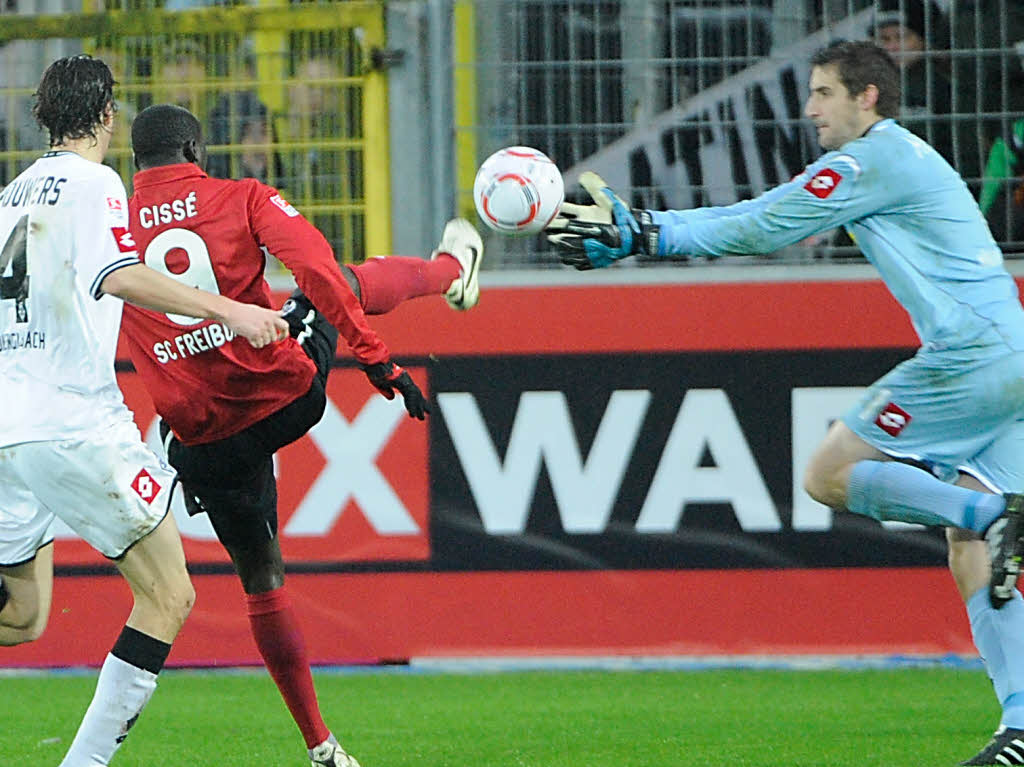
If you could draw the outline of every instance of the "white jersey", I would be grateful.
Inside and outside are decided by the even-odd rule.
[[[0,446],[32,441],[73,439],[82,434],[131,417],[116,382],[114,364],[122,307],[121,299],[99,294],[103,278],[116,269],[139,261],[128,227],[128,207],[124,185],[114,170],[67,151],[50,151],[0,191],[0,376],[4,406],[0,410]]]

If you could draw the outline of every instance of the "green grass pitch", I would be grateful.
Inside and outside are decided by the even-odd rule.
[[[951,765],[976,753],[997,723],[998,711],[987,677],[975,670],[909,668],[883,671],[548,671],[471,674],[413,673],[316,673],[316,683],[327,723],[364,767],[669,767],[720,765],[762,767],[913,767]],[[301,767],[308,764],[301,739],[270,679],[263,673],[215,673],[172,671],[164,675],[150,705],[113,762],[113,767]],[[96,678],[92,675],[1,676],[0,765],[58,765],[91,696]]]

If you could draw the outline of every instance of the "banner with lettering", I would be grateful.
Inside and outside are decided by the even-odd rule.
[[[768,285],[615,286],[600,289],[540,288],[502,292],[531,302],[529,314],[507,316],[500,294],[481,306],[467,330],[488,337],[473,353],[461,348],[459,330],[430,337],[424,346],[399,358],[435,404],[425,424],[408,418],[400,401],[380,398],[359,369],[343,356],[329,378],[326,414],[308,436],[278,453],[279,527],[285,557],[292,565],[350,569],[510,570],[795,567],[943,564],[945,541],[934,531],[888,525],[826,510],[800,490],[802,468],[830,423],[876,378],[912,352],[912,335],[887,333],[868,340],[877,348],[845,348],[851,341],[815,319],[787,339],[786,311],[806,314],[836,291],[895,307],[877,283],[811,283]],[[662,325],[627,330],[628,349],[615,348],[599,325],[635,307],[670,305],[674,295],[702,303],[703,327],[684,338],[671,309],[650,316],[664,318]],[[204,515],[188,517],[178,492],[173,506],[191,564],[215,572],[229,572],[229,560]],[[162,451],[153,406],[127,362],[118,380],[144,436],[157,452]],[[85,568],[105,562],[89,546],[59,525],[59,566]],[[743,339],[752,332],[772,334],[772,327],[751,325],[754,301],[776,313],[774,342]],[[437,301],[403,306],[402,315],[436,311]],[[523,354],[522,343],[539,338],[550,348]],[[570,304],[580,325],[559,330]],[[400,340],[408,333],[397,328],[382,337]],[[602,306],[612,300],[624,307],[609,314]]]
[[[578,175],[588,169],[596,172],[621,194],[629,198],[631,190],[652,188],[652,197],[635,195],[631,201],[635,207],[662,209],[686,209],[710,205],[726,205],[758,195],[800,173],[803,168],[822,154],[811,122],[802,115],[810,73],[809,57],[833,39],[864,39],[873,11],[868,8],[812,35],[709,88],[639,126],[563,173],[570,195]]]
[[[907,350],[817,350],[776,352],[578,355],[446,359],[431,368],[430,383],[439,407],[431,429],[431,561],[436,569],[655,569],[943,565],[947,547],[941,530],[882,525],[860,516],[834,513],[811,500],[800,486],[803,469],[833,420],[855,402],[863,387],[908,356]]]
[[[802,469],[828,426],[875,377],[914,352],[916,339],[906,316],[877,280],[659,284],[647,283],[534,287],[489,289],[473,312],[452,313],[440,298],[415,301],[371,321],[430,397],[435,408],[425,424],[408,418],[400,403],[383,400],[344,354],[330,376],[328,412],[314,431],[277,455],[280,528],[290,590],[306,625],[311,657],[318,663],[375,662],[434,656],[609,654],[921,653],[974,652],[962,606],[944,563],[944,541],[935,531],[887,526],[831,511],[810,500],[800,487]],[[0,665],[99,664],[128,612],[131,594],[109,564],[64,531],[56,542],[57,573],[50,628],[39,642],[2,651]],[[190,518],[174,504],[199,599],[171,655],[172,665],[259,664],[248,629],[241,588],[205,517]],[[155,438],[153,408],[128,363],[119,378],[144,434]]]

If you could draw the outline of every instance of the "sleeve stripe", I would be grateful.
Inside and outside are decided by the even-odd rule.
[[[103,294],[100,290],[101,285],[106,276],[119,269],[128,266],[141,263],[136,256],[130,256],[109,264],[98,273],[90,288],[90,293],[95,300],[101,298]]]
[[[848,154],[842,154],[833,159],[836,161],[846,162],[854,170],[855,176],[859,176],[862,170],[858,161],[852,156]]]

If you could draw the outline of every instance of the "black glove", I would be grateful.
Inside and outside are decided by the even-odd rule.
[[[581,174],[580,183],[597,204],[593,205],[563,204],[558,215],[547,227],[549,242],[558,248],[561,261],[579,270],[605,267],[626,256],[638,254],[657,255],[659,227],[653,224],[651,214],[645,210],[630,210],[622,199],[618,197],[596,173],[588,171]]]
[[[431,412],[428,402],[407,371],[390,361],[361,366],[372,385],[388,400],[394,399],[396,389],[402,394],[405,406],[410,416],[419,420],[424,420],[426,414]]]

